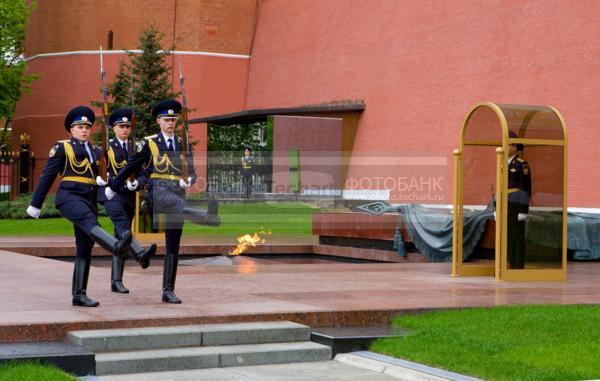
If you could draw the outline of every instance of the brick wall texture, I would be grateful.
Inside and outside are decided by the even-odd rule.
[[[465,0],[454,1],[340,0],[254,0],[101,1],[47,0],[38,4],[27,33],[27,52],[29,56],[37,53],[95,49],[106,40],[107,29],[115,32],[114,49],[134,47],[138,32],[149,24],[155,24],[178,49],[252,55],[250,60],[203,57],[190,57],[198,71],[196,82],[188,87],[199,116],[259,108],[288,107],[352,99],[365,99],[366,107],[360,118],[353,146],[353,153],[367,155],[380,153],[402,157],[425,157],[434,164],[430,172],[436,176],[441,172],[443,179],[434,181],[444,187],[442,204],[452,202],[452,150],[458,146],[460,129],[467,112],[475,102],[489,101],[500,103],[553,105],[562,113],[569,129],[569,206],[600,207],[600,192],[592,191],[600,181],[597,147],[600,142],[600,130],[597,126],[600,104],[598,100],[600,49],[600,8],[594,0],[542,1],[491,0],[484,2]],[[19,106],[19,116],[25,115],[30,127],[40,120],[56,129],[52,118],[60,119],[70,105],[98,98],[97,57],[75,59],[30,61],[31,70],[44,72],[44,77],[36,83],[34,95],[25,97]],[[411,158],[411,165],[394,167],[393,177],[406,177],[399,186],[410,187],[412,177],[418,176],[420,164]],[[349,178],[357,181],[374,176],[373,167],[358,165],[350,167]],[[116,61],[111,63],[112,72],[116,71]]]

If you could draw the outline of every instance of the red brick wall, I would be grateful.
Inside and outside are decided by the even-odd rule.
[[[29,19],[26,37],[26,56],[42,53],[83,50],[98,50],[99,45],[107,46],[107,35],[109,30],[113,31],[113,49],[133,49],[137,46],[140,32],[152,25],[165,35],[163,42],[166,47],[174,45],[179,50],[205,51],[238,54],[249,54],[255,21],[256,0],[167,0],[163,1],[147,0],[126,1],[122,0],[46,0],[37,2],[36,8]]]
[[[595,1],[467,1],[357,1],[337,0],[269,1],[261,2],[248,85],[247,108],[286,107],[348,99],[364,99],[366,103],[355,138],[354,152],[422,153],[447,157],[445,185],[446,203],[452,202],[452,150],[458,146],[459,131],[467,112],[474,103],[487,100],[504,103],[552,105],[562,112],[569,128],[569,206],[600,207],[600,192],[591,192],[600,181],[599,160],[596,152],[600,137],[600,129],[596,127],[600,110],[598,99],[600,50],[600,8]],[[359,178],[371,176],[363,165],[350,168],[350,177]]]
[[[42,57],[31,61],[28,66],[33,73],[43,71],[42,77],[34,83],[33,94],[24,96],[19,103],[13,125],[13,144],[17,144],[18,136],[25,131],[31,136],[31,148],[38,158],[45,159],[51,146],[56,140],[68,138],[69,134],[64,130],[64,117],[71,108],[78,105],[90,105],[92,100],[101,100],[99,68],[99,55],[74,55],[76,56]],[[214,57],[182,56],[182,64],[186,78],[186,93],[189,107],[196,110],[190,113],[190,118],[237,111],[243,108],[245,84],[248,60]],[[193,139],[199,141],[195,148],[200,159],[206,151],[206,125],[195,124],[190,126]],[[120,55],[108,55],[104,57],[109,83],[118,70],[118,61],[124,57]],[[206,167],[198,165],[198,174],[204,178]],[[179,91],[179,83],[176,75],[175,80],[174,91]],[[96,110],[98,117],[102,110]],[[42,168],[40,164],[37,175]]]
[[[342,150],[342,119],[336,118],[325,118],[282,116],[275,116],[273,122],[274,129],[273,148],[273,163],[272,192],[277,193],[290,193],[290,179],[289,159],[288,155],[290,150],[299,150],[299,160],[300,194],[304,191],[314,191],[337,190],[341,189],[342,161],[340,154]]]

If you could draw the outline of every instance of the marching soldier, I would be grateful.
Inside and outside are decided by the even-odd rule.
[[[113,129],[116,138],[109,140],[108,157],[109,184],[117,176],[120,169],[124,167],[128,160],[131,141],[129,140],[132,124],[132,109],[122,108],[114,111],[109,117],[109,124]],[[140,185],[136,177],[133,182],[129,180],[123,185],[119,187],[114,198],[104,201],[104,207],[115,228],[115,236],[119,237],[126,231],[130,230],[135,211],[136,193]],[[122,282],[125,258],[112,255],[111,291],[119,293],[128,293]],[[148,267],[152,256],[156,251],[156,245],[152,244],[145,252],[138,240],[132,239],[130,247],[130,253],[140,264],[143,269]],[[104,200],[104,189],[100,188],[99,199]]]
[[[244,150],[244,155],[241,159],[242,164],[241,169],[242,181],[245,194],[249,200],[252,190],[253,182],[253,176],[255,172],[254,164],[255,164],[254,158],[252,155],[252,148],[247,146]]]
[[[95,119],[93,111],[85,106],[77,106],[67,114],[64,122],[65,128],[73,136],[68,140],[58,141],[50,150],[49,157],[42,171],[38,185],[32,197],[31,205],[27,209],[28,216],[39,218],[43,202],[57,175],[61,178],[55,199],[56,207],[67,219],[73,223],[76,243],[76,255],[72,285],[72,302],[73,306],[95,307],[100,304],[88,297],[86,293],[90,267],[91,253],[95,242],[119,258],[127,255],[132,238],[130,230],[124,231],[120,239],[115,238],[100,227],[97,217],[97,185],[107,185],[98,175],[97,161],[101,158],[101,150],[89,143],[90,131]]]
[[[508,154],[509,158],[508,165],[508,198],[507,237],[508,245],[507,249],[508,261],[511,269],[524,269],[525,245],[525,227],[531,195],[531,171],[527,162],[518,156],[518,151],[523,151],[524,148],[522,144],[510,144]],[[510,130],[509,135],[512,138],[518,138],[518,134]]]
[[[218,213],[218,202],[210,200],[208,206],[208,212],[186,207],[185,198],[185,191],[196,182],[196,177],[191,156],[184,163],[181,158],[182,142],[174,133],[178,116],[182,106],[177,100],[168,99],[160,102],[153,108],[152,113],[160,127],[161,131],[155,135],[144,138],[137,147],[137,153],[131,158],[105,191],[107,198],[111,199],[125,182],[129,175],[144,166],[149,177],[148,185],[151,207],[155,216],[159,214],[164,215],[166,224],[165,232],[166,252],[164,263],[162,301],[169,303],[182,303],[174,292],[178,261],[178,255],[184,219],[200,224],[215,226],[221,225]],[[183,165],[188,165],[189,177],[185,179],[181,177]],[[158,223],[155,217],[154,224]]]

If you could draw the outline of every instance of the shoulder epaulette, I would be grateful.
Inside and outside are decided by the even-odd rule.
[[[518,157],[517,156],[517,161],[522,162],[520,163],[526,162],[524,160]]]

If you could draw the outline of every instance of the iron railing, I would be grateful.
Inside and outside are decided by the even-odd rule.
[[[207,159],[207,192],[215,194],[243,194],[243,188],[241,172],[241,154],[237,152],[208,152]],[[255,160],[255,173],[253,177],[253,182],[252,193],[270,193],[272,185],[272,152],[255,152],[253,156]]]

